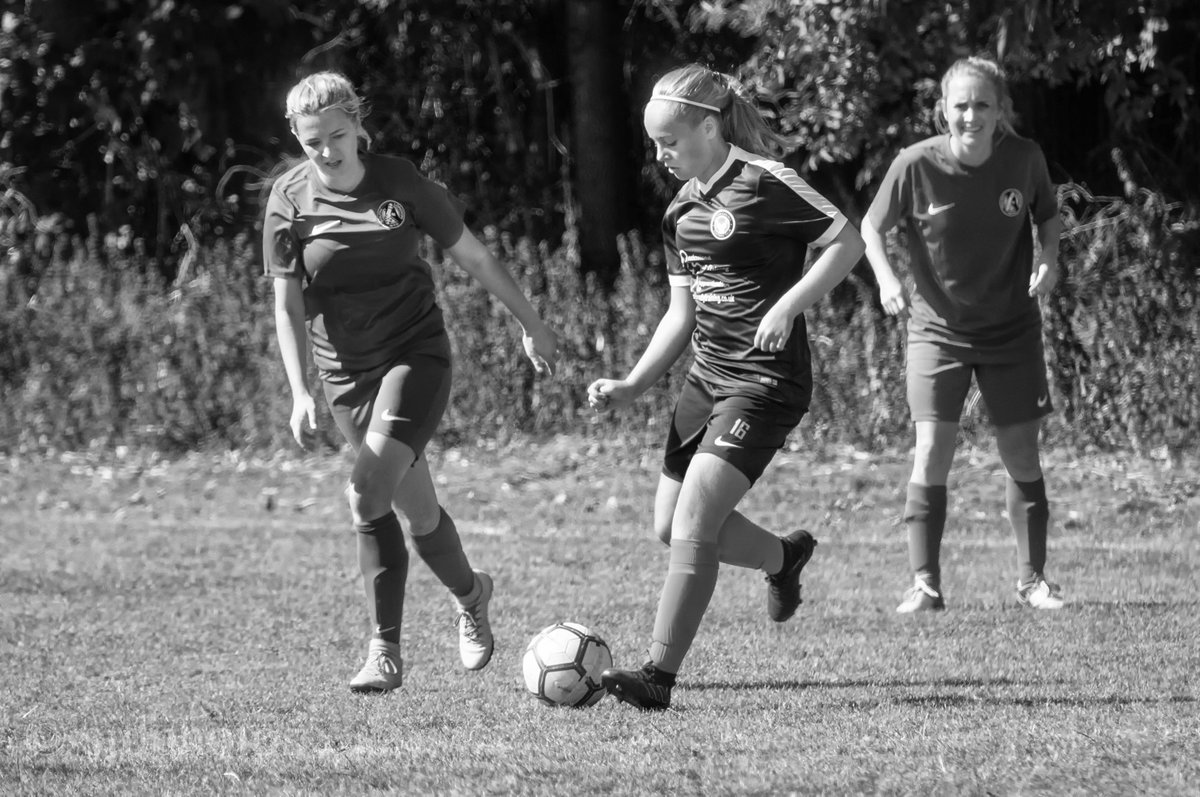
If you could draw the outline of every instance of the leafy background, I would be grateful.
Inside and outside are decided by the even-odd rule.
[[[1180,0],[1134,3],[867,1],[499,0],[495,2],[100,0],[81,8],[67,0],[5,0],[0,19],[0,243],[0,451],[122,446],[258,448],[285,445],[289,396],[273,344],[272,318],[256,247],[263,190],[282,159],[297,155],[281,114],[282,96],[299,76],[323,67],[344,70],[371,100],[376,148],[405,155],[470,202],[470,222],[508,262],[570,345],[559,377],[541,382],[520,362],[512,322],[481,291],[431,249],[458,356],[454,402],[441,431],[445,442],[563,431],[615,434],[583,409],[583,388],[593,377],[625,371],[641,351],[665,303],[656,220],[672,188],[641,141],[639,109],[656,75],[687,59],[737,74],[796,147],[788,161],[857,219],[896,148],[930,133],[939,74],[957,56],[983,51],[1001,59],[1010,73],[1020,129],[1044,145],[1064,204],[1063,285],[1045,306],[1047,343],[1057,406],[1048,431],[1061,444],[1173,454],[1195,443],[1200,401],[1196,296],[1200,170],[1195,92],[1200,56],[1200,6]],[[877,306],[873,278],[864,264],[811,314],[817,382],[813,411],[792,445],[898,446],[909,434],[900,376],[904,336]],[[619,434],[658,433],[679,369],[618,421]],[[969,436],[983,420],[973,403],[963,422]]]

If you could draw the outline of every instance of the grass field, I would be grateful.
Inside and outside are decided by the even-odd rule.
[[[762,575],[726,568],[668,713],[646,716],[608,699],[588,710],[545,709],[524,692],[519,669],[523,645],[535,631],[558,618],[584,622],[607,638],[619,666],[641,663],[665,566],[665,550],[648,535],[658,453],[571,438],[432,452],[431,460],[474,563],[495,575],[496,658],[482,674],[460,670],[448,596],[415,557],[406,605],[404,689],[389,696],[355,697],[345,687],[365,651],[366,626],[351,538],[340,493],[347,466],[342,455],[264,461],[206,454],[169,462],[137,455],[0,460],[0,794],[285,794],[394,792],[420,794],[1195,794],[1200,787],[1197,675],[1200,665],[1200,501],[1194,461],[1179,466],[1049,453],[1047,463],[1055,519],[1049,576],[1065,586],[1070,606],[1057,614],[1021,610],[1013,600],[1014,548],[1003,515],[1001,466],[987,449],[961,451],[954,474],[944,564],[948,612],[900,619],[893,610],[907,581],[901,510],[908,456],[844,452],[782,454],[743,504],[747,514],[781,533],[805,525],[821,542],[804,578],[806,603],[793,621],[778,627],[765,618]]]

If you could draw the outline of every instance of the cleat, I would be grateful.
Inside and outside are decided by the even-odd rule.
[[[768,584],[768,596],[767,609],[769,618],[776,622],[784,622],[793,616],[802,602],[799,579],[802,570],[812,557],[817,542],[808,531],[800,530],[782,539],[784,550],[784,565],[780,573],[766,576]]]
[[[601,682],[606,691],[621,702],[629,704],[643,711],[651,711],[664,710],[670,707],[672,684],[661,683],[664,677],[669,675],[658,670],[652,663],[648,662],[637,670],[605,669],[601,674]]]
[[[895,611],[901,614],[908,614],[923,611],[939,611],[945,609],[944,599],[941,593],[925,580],[918,576],[914,581],[914,585],[907,590],[901,603]]]
[[[370,642],[366,663],[349,684],[351,691],[358,693],[366,693],[389,692],[400,687],[402,683],[402,663],[399,644],[373,638]]]
[[[480,595],[473,605],[466,606],[456,600],[455,602],[458,612],[454,622],[458,629],[460,655],[463,666],[469,670],[479,670],[486,666],[491,659],[494,649],[494,640],[488,618],[488,606],[493,593],[493,580],[486,572],[474,571],[480,586]]]
[[[1023,584],[1018,583],[1017,592],[1018,601],[1022,604],[1040,610],[1056,610],[1062,608],[1065,602],[1062,596],[1062,590],[1060,586],[1046,581],[1039,573],[1030,581]]]

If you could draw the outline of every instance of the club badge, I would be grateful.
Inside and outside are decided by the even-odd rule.
[[[722,209],[714,213],[710,222],[710,231],[714,238],[718,240],[726,240],[735,232],[735,220],[733,215],[729,211]]]
[[[392,199],[388,199],[379,204],[375,209],[375,214],[382,225],[390,229],[396,229],[403,225],[406,217],[406,211],[401,203]]]
[[[1015,217],[1021,212],[1024,206],[1023,196],[1019,190],[1015,189],[1007,189],[1001,193],[999,201],[999,207],[1003,214],[1009,217]]]

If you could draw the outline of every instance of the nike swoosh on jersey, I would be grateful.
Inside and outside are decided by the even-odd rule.
[[[740,444],[728,441],[723,438],[723,436],[719,436],[714,442],[718,447],[735,448],[744,448]]]
[[[385,409],[382,411],[380,416],[383,421],[390,422],[411,422],[412,419],[407,417],[396,415]]]
[[[313,226],[311,233],[312,236],[314,236],[331,231],[340,225],[340,220],[335,219],[328,221],[319,223]]]
[[[956,203],[952,203],[936,206],[931,202],[928,206],[927,213],[931,216],[938,215],[954,207]]]

